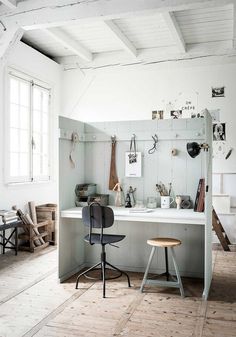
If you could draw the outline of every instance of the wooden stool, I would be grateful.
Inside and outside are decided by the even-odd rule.
[[[180,275],[176,261],[176,257],[175,252],[173,247],[177,246],[181,244],[181,241],[177,239],[169,238],[155,238],[147,240],[147,244],[151,245],[152,247],[146,270],[144,276],[141,286],[140,291],[143,292],[143,290],[144,286],[148,284],[151,285],[155,285],[167,287],[172,287],[179,288],[180,290],[181,296],[184,297],[184,291]],[[157,247],[160,247],[165,248],[165,256],[166,272],[158,276],[162,276],[165,275],[166,277],[166,281],[150,279],[147,278],[149,270],[155,251]],[[168,260],[168,248],[170,248],[170,250],[175,270],[176,274],[176,278],[175,278],[169,273]],[[170,278],[174,279],[174,281],[169,281]]]

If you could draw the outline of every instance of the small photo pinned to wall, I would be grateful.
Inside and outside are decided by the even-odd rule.
[[[226,139],[226,124],[224,123],[214,123],[213,126],[213,141],[225,141]]]
[[[225,87],[223,86],[219,87],[212,87],[212,96],[213,98],[218,97],[225,97]]]
[[[156,111],[152,111],[152,120],[158,119],[159,120],[164,118],[164,111],[163,110],[160,110]]]
[[[221,121],[220,120],[220,109],[216,109],[214,110],[209,110],[209,112],[212,118],[212,121],[213,123]]]
[[[157,118],[157,111],[152,111],[152,120],[158,119]]]
[[[218,158],[218,159],[222,157],[222,158],[225,157],[226,153],[226,143],[223,141],[215,141],[213,144],[213,156],[214,158]]]
[[[182,118],[182,110],[173,110],[170,112],[171,118],[176,119]]]

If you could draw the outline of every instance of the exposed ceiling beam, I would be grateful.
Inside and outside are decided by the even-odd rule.
[[[2,3],[6,6],[11,9],[15,9],[17,7],[16,0],[1,0],[1,4]]]
[[[23,34],[23,30],[17,27],[17,26],[13,26],[15,27],[9,28],[3,32],[0,38],[0,61],[2,66],[6,61],[9,53],[14,46],[21,38]]]
[[[231,56],[236,56],[236,51],[232,49],[232,40],[227,40],[227,41],[203,43],[193,44],[188,44],[188,53],[176,53],[176,48],[173,46],[144,49],[138,49],[138,55],[137,60],[131,63],[129,55],[128,55],[122,51],[101,53],[96,54],[93,61],[89,63],[84,63],[79,60],[78,57],[72,56],[58,57],[57,62],[65,65],[67,69],[73,69],[73,67],[78,68],[78,64],[83,71],[91,69],[104,69],[112,68],[124,65],[131,67],[142,64],[144,65],[174,61],[198,59],[201,63],[210,58],[224,57],[230,61],[234,58]],[[125,69],[128,67],[120,67]]]
[[[185,53],[186,51],[186,45],[179,26],[177,22],[173,12],[166,12],[162,14],[165,21],[176,44],[177,45],[180,52]]]
[[[85,1],[67,0],[32,0],[30,1],[21,1],[17,4],[17,8],[13,11],[7,10],[0,8],[0,15],[9,24],[17,23],[18,25],[26,30],[37,29],[59,26],[75,23],[86,19],[86,21],[95,19],[106,20],[111,20],[122,17],[132,16],[149,13],[181,10],[206,7],[221,6],[229,4],[236,3],[236,0],[144,0],[108,0]]]
[[[130,41],[123,33],[115,23],[111,20],[108,20],[104,21],[104,23],[110,30],[116,38],[122,47],[123,48],[132,55],[132,56],[137,57],[137,50],[133,44]]]
[[[92,61],[93,57],[91,52],[85,48],[78,42],[69,37],[68,35],[59,28],[52,28],[43,30],[55,40],[61,44],[66,48],[68,49],[76,55],[86,61]]]

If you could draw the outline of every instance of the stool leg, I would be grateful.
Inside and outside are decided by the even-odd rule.
[[[141,292],[143,292],[143,289],[146,282],[149,270],[153,257],[155,250],[156,247],[152,247],[152,248],[149,258],[147,266],[145,272],[141,286],[140,291]]]
[[[169,280],[169,273],[168,258],[168,249],[169,248],[165,247],[165,257],[166,271],[166,278],[168,282]]]
[[[181,295],[182,297],[186,296],[184,295],[184,291],[180,275],[178,267],[176,261],[176,257],[175,252],[172,246],[171,248],[171,253],[175,269],[176,273],[176,275],[179,285]]]

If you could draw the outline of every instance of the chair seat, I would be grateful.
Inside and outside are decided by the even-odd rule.
[[[147,239],[147,243],[152,246],[165,247],[172,247],[177,246],[181,244],[181,241],[177,239],[171,238],[153,238],[148,240]]]
[[[125,235],[117,235],[107,234],[103,234],[103,240],[102,244],[106,244],[115,243],[120,241],[124,239],[125,237]],[[91,236],[91,243],[94,244],[101,244],[100,239],[100,234],[95,234],[94,232]],[[89,235],[86,235],[84,238],[85,241],[88,242],[89,242]]]

